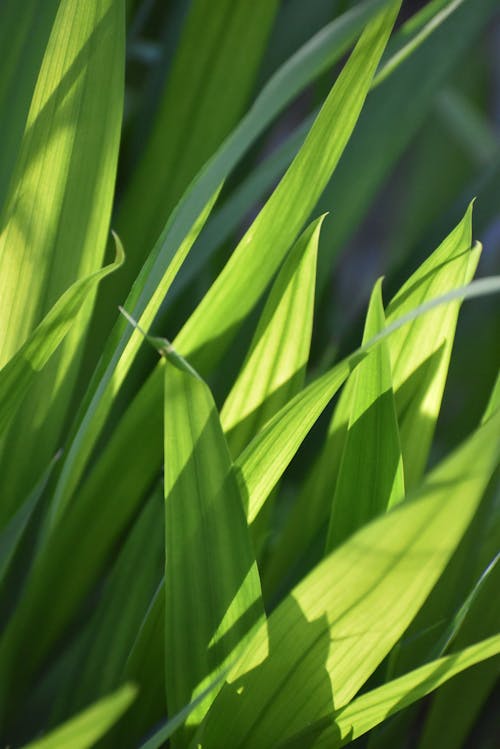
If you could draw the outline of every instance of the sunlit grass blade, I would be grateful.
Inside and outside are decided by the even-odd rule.
[[[62,467],[61,475],[54,494],[51,509],[51,525],[55,525],[62,515],[76,487],[111,408],[118,390],[126,376],[143,339],[142,334],[120,318],[116,325],[96,369],[76,419],[76,426],[70,438],[70,445]],[[127,308],[144,329],[148,329],[155,316],[162,301],[179,268],[205,222],[215,200],[216,194],[204,208],[201,214],[179,245],[168,244],[170,222],[147,261],[139,278],[127,300]],[[154,409],[162,409],[158,398]]]
[[[227,437],[231,453],[235,456],[239,455],[253,437],[276,412],[302,388],[308,359],[312,332],[316,275],[317,246],[322,222],[322,217],[308,227],[290,251],[274,283],[250,345],[248,354],[221,411],[221,422]]]
[[[393,372],[393,385],[396,396],[396,405],[400,421],[400,428],[406,484],[409,488],[416,485],[425,468],[440,408],[447,376],[460,304],[458,303],[437,309],[425,319],[416,320],[410,331],[401,330],[392,337],[389,345]],[[472,279],[478,263],[481,247],[472,243],[472,204],[456,228],[408,280],[388,305],[386,315],[389,324],[418,305],[467,283]]]
[[[264,648],[269,649],[267,660],[251,669],[243,662],[228,679],[201,727],[198,739],[206,749],[223,745],[271,747],[347,705],[401,636],[440,576],[473,516],[500,456],[500,445],[495,438],[500,425],[500,414],[496,414],[430,474],[412,498],[360,530],[311,572],[269,617],[267,630],[256,634],[251,650],[256,660]],[[307,700],[301,689],[303,682],[308,684]]]
[[[354,740],[393,715],[435,690],[456,675],[473,666],[500,653],[500,634],[430,663],[355,699],[335,717],[335,723],[325,731],[313,745],[317,749],[321,747],[334,749]],[[446,733],[455,719],[456,704],[452,714],[448,714]],[[440,735],[439,742],[444,737]]]
[[[166,687],[169,712],[175,714],[207,687],[243,650],[264,617],[259,577],[242,502],[229,451],[209,388],[188,365],[167,347],[165,351],[170,360],[165,369],[165,467],[164,471],[166,547],[165,578],[165,649]],[[195,725],[204,715],[216,694],[212,694],[189,715],[188,722]]]
[[[203,368],[213,366],[225,351],[238,326],[257,302],[288,249],[309,216],[335,169],[355,125],[370,87],[371,81],[392,29],[401,3],[396,1],[391,4],[368,24],[349,59],[329,94],[302,147],[281,181],[235,250],[222,272],[177,337],[176,346],[184,355],[195,358],[196,365]]]
[[[388,341],[382,341],[352,373],[353,391],[343,452],[332,503],[326,547],[326,552],[330,551],[365,524],[404,498],[404,484],[403,467],[392,381],[392,375]],[[366,343],[385,327],[385,319],[380,280],[373,290],[367,315],[363,343]]]
[[[73,749],[89,749],[95,745],[97,741],[103,737],[128,708],[136,696],[136,689],[132,686],[126,685],[110,696],[103,699],[46,736],[30,743],[25,749]]]
[[[124,260],[124,254],[118,239],[115,262],[74,283],[58,300],[16,353],[0,370],[0,435],[4,435],[7,427],[26,398],[40,372],[75,324],[82,307],[101,280],[121,266]],[[5,494],[2,498],[2,507],[1,511],[4,516],[8,509]]]
[[[123,104],[124,50],[124,8],[122,0],[92,0],[76,4],[71,0],[61,0],[40,69],[7,199],[0,221],[0,366],[4,365],[20,348],[57,300],[72,284],[102,265],[108,235],[116,172]],[[96,289],[82,303],[75,323],[57,354],[25,400],[3,450],[0,466],[3,502],[12,505],[28,491],[31,471],[40,474],[59,445],[60,436],[77,373],[77,366]]]

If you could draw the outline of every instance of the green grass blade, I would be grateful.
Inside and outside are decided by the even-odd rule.
[[[108,235],[119,145],[123,104],[124,16],[122,0],[93,0],[75,5],[71,0],[61,0],[39,73],[6,203],[1,217],[0,252],[0,366],[4,365],[20,348],[57,300],[72,284],[102,265]],[[96,288],[83,303],[74,325],[57,354],[24,402],[3,452],[0,470],[3,479],[2,495],[6,503],[13,504],[29,490],[29,475],[41,473],[58,446],[60,434],[77,372],[76,368]]]
[[[277,0],[263,0],[235,3],[230,0],[221,0],[215,5],[209,0],[196,0],[190,6],[189,13],[155,121],[153,132],[121,205],[118,218],[118,230],[131,250],[130,265],[111,291],[111,303],[115,305],[123,300],[149,251],[159,236],[167,218],[193,179],[237,123],[244,111],[278,5]]]
[[[435,690],[463,671],[500,653],[500,634],[458,652],[432,662],[357,698],[336,716],[334,725],[326,730],[313,745],[317,749],[324,747],[331,749],[342,746],[354,740],[391,716]],[[454,714],[456,709],[456,703],[452,714],[447,714],[445,735],[456,719]],[[446,737],[440,734],[439,742]]]
[[[237,456],[275,413],[302,388],[309,354],[313,321],[317,250],[323,216],[308,227],[290,251],[274,283],[258,324],[246,358],[241,368],[237,379],[224,404],[221,414],[221,420],[232,455]]]
[[[200,693],[245,647],[264,615],[258,573],[242,503],[230,456],[210,390],[189,366],[176,357],[165,368],[165,497],[166,561],[165,569],[166,685],[169,712],[175,714]],[[190,714],[189,723],[197,723],[204,714],[216,694],[213,694]]]
[[[404,482],[402,458],[392,381],[391,363],[389,353],[390,341],[382,341],[353,372],[353,392],[343,453],[333,499],[326,548],[328,553],[366,523],[404,498]],[[367,315],[363,343],[367,342],[385,327],[385,319],[380,280],[374,288]]]
[[[437,309],[424,319],[416,320],[410,331],[401,330],[391,338],[390,349],[396,405],[400,421],[400,428],[406,484],[410,488],[416,485],[425,468],[440,408],[447,376],[460,303]],[[472,205],[456,228],[409,279],[391,301],[387,309],[387,320],[389,324],[418,305],[469,282],[473,276],[479,259],[480,246],[472,246]]]
[[[28,0],[23,5],[23,13],[19,14],[19,7],[15,0],[4,0],[0,8],[0,47],[3,51],[2,67],[0,73],[0,141],[3,145],[0,169],[0,212],[3,207],[18,154],[38,73],[60,0]]]
[[[222,272],[176,338],[176,347],[185,355],[195,359],[196,366],[211,367],[222,356],[238,326],[254,306],[314,207],[335,169],[355,125],[370,87],[371,81],[390,34],[400,6],[400,2],[393,2],[367,26],[318,115],[302,147],[281,181],[239,244]]]
[[[30,743],[26,749],[83,749],[90,749],[103,736],[128,708],[137,695],[134,687],[126,685],[112,695],[100,701],[45,737]]]
[[[25,400],[39,373],[75,324],[82,307],[101,280],[121,266],[125,256],[118,240],[116,260],[111,264],[74,283],[58,300],[17,352],[0,370],[0,434],[3,435],[20,406]],[[5,512],[6,497],[3,497],[3,512]]]
[[[442,573],[473,516],[500,457],[500,444],[496,438],[500,424],[500,414],[496,414],[456,451],[434,470],[413,497],[359,531],[314,569],[270,616],[267,630],[256,634],[251,649],[256,656],[268,647],[269,654],[262,664],[249,670],[243,659],[217,698],[202,727],[198,739],[206,749],[223,745],[273,747],[315,722],[346,706],[402,635]],[[307,700],[300,688],[308,683]]]
[[[309,385],[281,409],[240,455],[235,462],[239,483],[246,499],[245,503],[249,523],[253,522],[270,493],[280,478],[305,437],[319,416],[346,380],[351,372],[363,357],[358,353],[341,362],[324,375]]]

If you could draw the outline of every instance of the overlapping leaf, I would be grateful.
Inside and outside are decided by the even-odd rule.
[[[323,218],[308,227],[291,250],[275,281],[252,340],[247,357],[241,368],[237,379],[223,406],[221,420],[232,454],[237,456],[266,422],[300,390],[303,384],[310,346],[313,321],[317,250],[320,230]]]
[[[236,667],[203,723],[197,739],[205,749],[222,745],[271,747],[346,706],[402,634],[441,574],[473,515],[500,456],[500,446],[495,438],[500,424],[500,415],[496,414],[459,449],[432,472],[413,498],[364,528],[327,558],[304,580],[300,583],[270,617],[267,629],[255,635],[250,662]],[[307,698],[301,688],[308,683]],[[268,650],[268,657],[258,664]]]

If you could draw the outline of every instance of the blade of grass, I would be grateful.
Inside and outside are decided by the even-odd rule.
[[[240,370],[238,377],[225,402],[221,412],[221,421],[232,455],[238,455],[270,418],[294,395],[302,388],[309,354],[313,321],[317,250],[323,216],[306,229],[289,253],[274,283],[250,345],[248,354]]]
[[[258,0],[235,3],[230,0],[221,0],[215,5],[209,0],[195,0],[191,6],[155,121],[154,128],[138,168],[123,198],[118,217],[118,230],[132,251],[128,268],[111,291],[108,309],[122,301],[136,276],[149,250],[157,239],[168,216],[204,163],[210,158],[239,120],[246,105],[278,5],[278,0]]]
[[[23,13],[19,14],[19,7],[16,0],[3,0],[0,9],[0,48],[4,51],[0,76],[0,141],[3,145],[0,169],[0,212],[3,207],[18,154],[37,77],[59,4],[59,0],[28,0],[23,5]]]
[[[120,243],[115,234],[116,246],[116,257],[113,263],[76,282],[61,296],[13,357],[0,370],[0,434],[4,434],[9,424],[24,401],[42,369],[75,324],[83,304],[101,280],[121,266],[124,260],[124,254]],[[4,515],[9,510],[7,498],[2,496],[2,511]]]
[[[165,368],[165,467],[164,471],[166,546],[165,578],[166,686],[169,712],[176,714],[210,684],[245,647],[264,617],[259,578],[243,507],[228,448],[209,388],[188,365],[170,349],[164,349],[170,361]],[[188,717],[189,726],[196,725],[208,709],[216,693],[212,692]]]
[[[319,204],[321,211],[335,210],[336,224],[325,228],[320,246],[319,277],[323,280],[317,294],[323,294],[334,260],[360,224],[377,191],[425,118],[434,102],[436,93],[466,54],[495,12],[497,0],[450,0],[440,13],[427,19],[430,11],[427,7],[422,10],[425,22],[423,28],[416,29],[417,37],[429,26],[432,32],[408,57],[390,62],[391,50],[388,49],[388,65],[398,64],[386,78],[379,78],[380,84],[369,98],[337,172],[337,179],[331,182]],[[410,46],[414,32],[410,27],[418,21],[418,15],[410,20],[407,34]],[[361,173],[364,177],[361,181],[353,176]],[[385,75],[383,65],[379,75]]]
[[[383,341],[358,366],[353,374],[353,391],[343,452],[334,493],[326,545],[326,554],[366,523],[404,498],[404,481],[401,448],[392,381],[389,342]],[[363,343],[367,342],[385,327],[385,322],[380,279],[375,286],[370,302],[364,334]]]
[[[235,333],[237,327],[256,303],[312,210],[335,169],[355,125],[370,87],[371,81],[390,34],[400,6],[400,2],[393,2],[368,25],[333,87],[297,156],[252,225],[238,245],[224,269],[176,338],[176,347],[199,367],[208,369],[220,359]],[[304,184],[309,186],[304,192]]]

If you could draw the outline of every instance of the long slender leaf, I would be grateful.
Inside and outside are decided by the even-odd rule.
[[[118,227],[126,242],[134,248],[127,273],[120,280],[120,293],[114,288],[112,296],[115,305],[122,300],[136,276],[149,250],[157,239],[169,214],[203,165],[213,154],[243,114],[276,12],[279,0],[247,0],[237,3],[227,0],[220,0],[215,5],[209,0],[195,0],[191,6],[155,123],[153,132],[121,206]]]
[[[19,15],[19,7],[15,0],[4,0],[0,8],[0,48],[4,51],[0,79],[0,141],[3,145],[3,152],[0,167],[0,212],[3,206],[17,158],[22,137],[40,66],[60,0],[28,0],[23,6],[23,13]]]
[[[242,239],[222,272],[177,337],[176,346],[184,355],[195,358],[196,365],[210,366],[222,356],[237,326],[253,307],[312,210],[335,169],[357,121],[377,66],[386,44],[400,6],[400,2],[393,2],[367,26],[349,60],[339,76],[312,127],[302,147],[283,178],[250,228]],[[304,191],[303,184],[308,184],[308,191]]]
[[[221,414],[221,420],[232,454],[238,455],[265,423],[294,395],[302,388],[308,359],[312,332],[317,249],[323,216],[307,228],[291,250],[275,281],[261,316],[246,358],[235,383],[224,404]]]
[[[327,540],[326,551],[330,551],[343,541],[354,531],[404,498],[404,484],[403,467],[392,381],[389,342],[384,341],[374,348],[353,374],[353,396],[351,401],[347,432],[334,495]],[[385,321],[381,291],[381,280],[375,286],[368,311],[363,341],[365,344],[385,327]]]
[[[190,367],[168,351],[172,362],[165,370],[165,488],[166,564],[165,568],[166,686],[169,711],[176,714],[210,684],[244,648],[264,616],[259,578],[243,508],[227,445],[209,389]],[[190,714],[188,721],[196,724],[204,715],[215,695],[212,691],[207,699]]]
[[[124,252],[118,239],[116,249],[116,257],[113,263],[74,283],[58,300],[18,351],[4,366],[0,371],[0,434],[3,434],[30,390],[39,373],[75,324],[82,306],[101,280],[121,266],[124,260]],[[1,503],[7,503],[4,495]]]
[[[337,218],[335,226],[325,227],[320,248],[319,276],[322,280],[323,289],[318,289],[318,294],[322,293],[333,261],[355,231],[381,185],[398,158],[417,132],[434,102],[434,97],[447,78],[466,55],[496,10],[496,0],[449,0],[442,12],[429,17],[427,6],[421,11],[431,32],[411,55],[403,58],[387,77],[380,77],[380,83],[369,99],[337,172],[337,179],[331,182],[319,204],[321,211],[335,210]],[[408,33],[411,45],[413,19],[409,19]],[[352,178],[362,172],[363,180]],[[399,259],[400,248],[396,247],[398,254],[395,260]],[[379,75],[385,74],[383,66]]]

